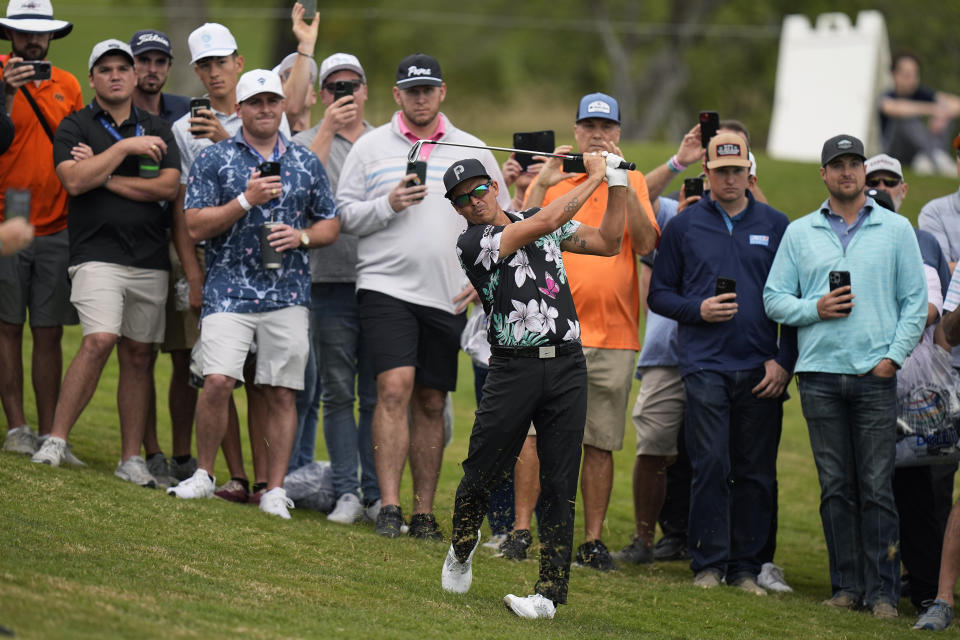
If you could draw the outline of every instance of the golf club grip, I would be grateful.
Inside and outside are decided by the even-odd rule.
[[[623,169],[631,171],[636,170],[636,164],[632,162],[622,161],[617,168],[619,169]]]

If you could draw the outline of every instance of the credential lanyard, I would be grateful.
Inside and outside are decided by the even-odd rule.
[[[117,141],[121,141],[123,138],[112,124],[110,124],[102,114],[98,118],[100,123],[107,132]],[[142,136],[144,132],[141,122],[137,121],[135,135],[138,136]]]

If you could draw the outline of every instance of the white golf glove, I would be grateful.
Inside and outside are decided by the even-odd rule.
[[[605,152],[607,165],[606,172],[606,178],[609,187],[617,187],[615,186],[625,187],[629,186],[628,170],[618,168],[623,161],[622,157]]]

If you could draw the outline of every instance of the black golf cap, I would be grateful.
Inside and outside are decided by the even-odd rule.
[[[467,158],[453,163],[447,170],[444,175],[444,185],[446,189],[445,197],[449,199],[453,190],[461,183],[472,178],[481,177],[490,178],[488,171],[480,161],[474,158]]]
[[[865,162],[864,146],[861,140],[851,135],[842,134],[833,137],[829,139],[824,143],[821,154],[821,166],[825,166],[838,157],[845,155],[852,155],[860,157]]]
[[[877,204],[891,211],[895,211],[894,204],[890,195],[885,191],[871,188],[865,193],[875,200]]]
[[[443,82],[441,69],[438,61],[430,55],[422,53],[417,53],[406,57],[399,63],[396,78],[396,84],[398,88],[405,89],[416,86],[441,86]]]

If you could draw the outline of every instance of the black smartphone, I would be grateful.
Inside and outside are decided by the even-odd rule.
[[[281,172],[281,167],[279,162],[264,162],[259,165],[260,177],[280,176]]]
[[[586,169],[583,160],[583,154],[570,154],[574,157],[568,158],[564,158],[563,163],[563,171],[567,173],[586,173]]]
[[[533,132],[515,132],[513,135],[513,147],[517,149],[544,152],[552,152],[555,148],[555,135],[553,129]],[[517,161],[526,172],[528,167],[535,162],[532,154],[517,153],[515,157]]]
[[[711,138],[717,134],[719,127],[719,117],[717,112],[711,111],[701,111],[699,115],[701,142],[702,147],[706,149]]]
[[[198,98],[190,98],[190,114],[192,118],[201,117],[198,113],[199,109],[210,110],[211,106],[209,98],[202,97]]]
[[[34,76],[28,79],[33,80],[46,80],[51,78],[51,63],[47,61],[22,61],[14,64],[14,68],[25,66],[32,66],[34,70]]]
[[[335,102],[341,98],[347,96],[353,96],[355,85],[352,81],[337,81],[333,83],[334,85],[334,89],[333,93]]]
[[[418,178],[407,182],[406,186],[411,187],[425,184],[426,178],[427,162],[418,160],[407,163],[406,171],[405,175],[410,174],[416,174]]]
[[[736,279],[724,277],[719,277],[716,279],[715,290],[715,296],[730,293],[736,293]]]
[[[5,193],[4,219],[8,220],[19,217],[25,218],[29,218],[31,202],[31,192],[28,190],[23,190],[12,188],[8,188]]]
[[[696,196],[703,196],[703,178],[698,177],[684,179],[684,191],[685,197]]]
[[[828,279],[829,277],[829,287],[831,291],[844,286],[851,286],[850,271],[839,271],[835,270],[829,272]],[[843,311],[843,313],[850,314],[850,309]]]
[[[304,17],[305,20],[311,20],[314,16],[316,12],[317,8],[317,4],[316,0],[298,0],[305,10]]]

